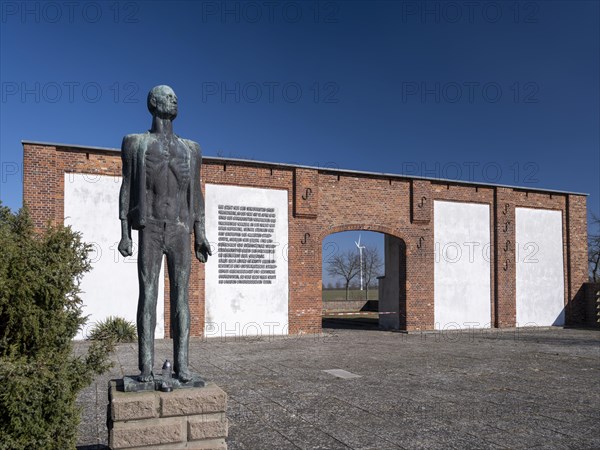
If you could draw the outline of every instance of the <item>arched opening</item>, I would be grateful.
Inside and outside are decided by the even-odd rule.
[[[402,330],[406,329],[406,286],[407,272],[406,245],[404,240],[389,233],[362,228],[353,228],[349,230],[337,230],[323,237],[321,249],[322,273],[322,283],[321,288],[323,309],[322,326],[326,329],[369,329]]]

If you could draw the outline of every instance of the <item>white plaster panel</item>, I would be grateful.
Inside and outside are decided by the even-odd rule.
[[[434,320],[436,329],[491,328],[490,229],[490,216],[489,205],[457,202],[434,201]]]
[[[84,275],[81,285],[84,315],[89,315],[88,321],[75,339],[84,339],[88,331],[94,323],[109,316],[119,316],[135,323],[139,292],[137,270],[137,232],[133,230],[134,253],[132,257],[125,258],[120,255],[117,248],[121,233],[118,206],[121,177],[80,174],[65,174],[64,185],[64,223],[81,233],[84,241],[93,245],[93,250],[90,254],[92,270]],[[164,338],[164,272],[161,268],[158,292],[156,338]]]
[[[288,334],[288,268],[287,255],[288,233],[288,195],[286,190],[265,189],[224,185],[206,184],[205,196],[206,226],[207,237],[213,250],[213,255],[206,264],[205,281],[205,337],[242,335],[277,335]],[[276,245],[274,256],[276,266],[274,279],[271,284],[219,284],[219,250],[217,244],[219,240],[219,205],[242,207],[274,208],[276,221],[273,238]]]
[[[562,215],[561,211],[525,208],[516,208],[515,217],[517,251],[516,262],[516,318],[517,326],[539,326],[564,325],[565,318],[564,311],[564,280]]]

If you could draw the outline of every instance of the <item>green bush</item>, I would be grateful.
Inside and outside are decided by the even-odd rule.
[[[109,316],[104,321],[100,321],[95,324],[90,333],[88,339],[95,340],[109,339],[117,343],[134,342],[137,340],[137,332],[135,324],[120,317]]]
[[[90,247],[82,242],[79,234],[66,227],[49,225],[42,234],[35,232],[26,208],[14,214],[0,203],[0,449],[62,449],[75,448],[79,418],[79,411],[75,403],[78,392],[92,382],[94,376],[110,368],[108,357],[113,345],[111,340],[94,341],[85,356],[73,357],[73,338],[86,320],[82,315],[78,288],[82,275],[90,269],[88,254]]]

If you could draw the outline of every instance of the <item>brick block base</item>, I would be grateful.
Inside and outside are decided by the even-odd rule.
[[[208,382],[205,387],[181,389],[166,393],[158,391],[150,392],[123,392],[119,387],[119,380],[112,380],[109,384],[109,445],[111,449],[172,449],[227,450],[225,439],[228,433],[228,422],[226,416],[227,394],[214,383]]]

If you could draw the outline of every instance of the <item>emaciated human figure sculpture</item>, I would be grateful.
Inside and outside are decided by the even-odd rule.
[[[190,318],[188,299],[188,286],[191,262],[190,235],[193,230],[195,237],[194,251],[199,261],[206,262],[211,253],[205,232],[204,202],[200,182],[201,155],[199,143],[177,137],[173,132],[172,122],[177,115],[177,97],[169,86],[161,85],[153,88],[148,94],[147,105],[153,117],[151,130],[142,134],[131,134],[124,137],[121,150],[123,179],[120,192],[119,211],[122,231],[118,250],[124,256],[132,256],[131,229],[139,230],[138,274],[139,284],[139,296],[137,312],[140,382],[153,382],[154,341],[158,287],[162,258],[166,255],[170,286],[171,319],[174,345],[174,372],[181,382],[191,381],[192,375],[188,366],[188,353]]]

